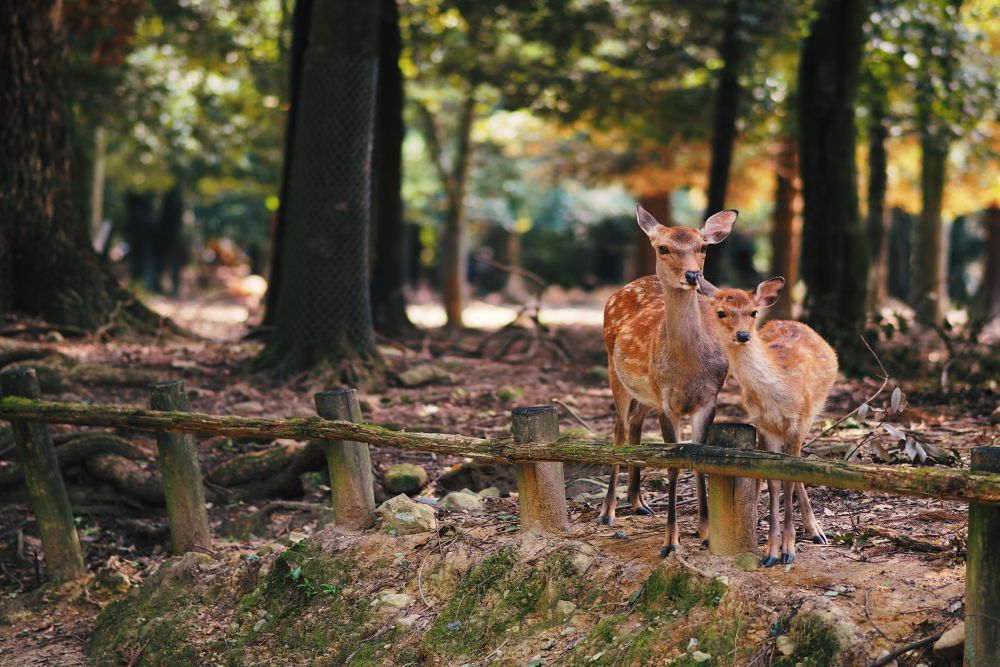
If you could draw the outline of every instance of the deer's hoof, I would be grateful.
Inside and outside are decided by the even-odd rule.
[[[823,545],[829,544],[825,535],[816,535],[811,538],[811,540],[814,544]]]
[[[662,547],[660,554],[660,558],[666,558],[675,552],[679,551],[679,545],[670,545]]]
[[[710,538],[706,538],[702,540],[701,545],[704,548],[708,548],[710,545]]]
[[[611,516],[599,516],[597,519],[597,524],[600,525],[612,526],[615,522],[615,517]]]
[[[634,514],[640,516],[654,516],[654,512],[648,507],[643,505],[637,505]]]
[[[791,553],[781,553],[781,563],[787,565],[793,563],[795,559],[795,555]]]
[[[761,559],[760,564],[764,567],[771,567],[779,563],[779,558],[772,556],[767,556]]]

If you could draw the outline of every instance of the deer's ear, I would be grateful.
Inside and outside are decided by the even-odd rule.
[[[713,214],[705,223],[700,231],[701,235],[707,244],[715,244],[719,243],[728,237],[738,217],[738,211],[734,209],[730,209]]]
[[[775,304],[778,300],[785,284],[785,279],[781,277],[775,277],[761,283],[757,287],[754,294],[754,299],[757,306],[762,307],[769,307]]]
[[[661,227],[660,223],[645,209],[640,205],[637,204],[636,209],[636,215],[639,226],[647,236],[652,236],[658,227]]]
[[[718,288],[704,278],[704,276],[699,274],[697,279],[698,283],[697,290],[699,294],[710,299],[714,298],[718,291]]]

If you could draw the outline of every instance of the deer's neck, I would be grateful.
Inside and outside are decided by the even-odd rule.
[[[703,324],[697,293],[693,290],[682,290],[663,286],[663,295],[665,314],[665,325],[669,334],[666,338],[665,343],[668,349],[677,350],[696,348],[700,348],[706,343],[711,342]]]
[[[746,344],[737,346],[731,345],[725,345],[731,370],[742,387],[757,394],[768,394],[770,389],[779,381],[779,376],[758,336],[755,331],[752,339]]]

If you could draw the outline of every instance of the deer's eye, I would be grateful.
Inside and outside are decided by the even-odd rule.
[[[758,312],[759,311],[755,310],[751,312],[751,317],[756,318]]]
[[[726,317],[726,313],[723,311],[719,311],[718,310],[717,315],[719,319],[723,319]]]
[[[666,246],[662,246],[662,245],[658,247],[658,251],[660,255],[665,255],[669,254],[669,250]]]

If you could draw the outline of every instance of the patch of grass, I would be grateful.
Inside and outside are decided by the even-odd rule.
[[[792,623],[788,635],[795,645],[793,654],[771,662],[774,667],[793,667],[800,663],[806,667],[825,667],[842,664],[843,647],[835,628],[827,621],[815,614],[804,614],[796,617]]]

